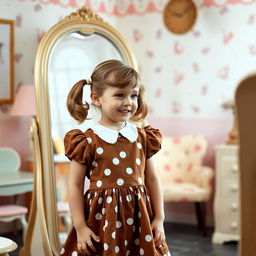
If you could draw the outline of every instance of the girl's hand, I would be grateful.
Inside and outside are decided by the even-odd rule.
[[[87,225],[83,225],[83,226],[76,228],[77,238],[77,246],[79,253],[83,254],[84,255],[91,255],[90,250],[96,252],[96,250],[93,244],[92,239],[97,242],[100,242],[100,238],[97,236],[95,234]]]
[[[154,239],[155,245],[157,248],[165,239],[165,234],[164,230],[163,221],[158,219],[154,219],[151,223],[151,225],[152,231],[154,235]]]

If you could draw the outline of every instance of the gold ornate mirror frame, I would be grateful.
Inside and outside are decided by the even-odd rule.
[[[35,240],[41,239],[40,243],[45,255],[59,255],[61,247],[58,235],[58,228],[56,202],[56,189],[52,139],[48,84],[48,71],[49,59],[54,46],[60,38],[70,33],[77,31],[87,34],[94,33],[98,33],[113,42],[121,54],[125,62],[137,69],[137,63],[132,53],[125,40],[120,33],[106,22],[99,16],[86,7],[83,7],[77,11],[70,14],[51,28],[44,36],[41,41],[36,55],[35,72],[36,101],[37,107],[37,121],[33,120],[31,124],[31,132],[33,141],[35,165],[36,168],[35,177],[34,195],[32,205],[31,215],[29,221],[29,231],[26,237],[24,246],[21,255],[40,255],[38,247],[34,253],[33,250]],[[38,230],[40,234],[41,238],[34,238]]]

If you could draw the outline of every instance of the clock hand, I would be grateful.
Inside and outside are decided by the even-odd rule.
[[[171,12],[171,14],[177,17],[181,17],[183,15],[181,13],[173,12]]]
[[[193,6],[193,4],[190,5],[186,8],[183,10],[182,15],[189,11]]]

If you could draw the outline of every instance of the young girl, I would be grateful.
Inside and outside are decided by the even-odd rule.
[[[84,132],[76,129],[67,133],[64,140],[66,155],[71,161],[69,181],[69,203],[74,227],[71,231],[60,254],[64,255],[123,256],[166,256],[170,255],[165,239],[163,223],[164,221],[163,200],[159,179],[151,157],[161,148],[161,136],[158,130],[150,127],[138,128],[128,121],[140,121],[144,119],[147,113],[147,108],[143,94],[143,89],[140,83],[138,73],[132,68],[117,60],[109,60],[98,65],[94,70],[90,79],[82,80],[75,84],[68,95],[67,104],[70,113],[80,124],[86,119],[89,107],[88,103],[82,104],[83,86],[90,86],[92,103],[101,111],[101,118],[99,122]],[[85,175],[90,179],[90,187],[84,196],[83,194]]]

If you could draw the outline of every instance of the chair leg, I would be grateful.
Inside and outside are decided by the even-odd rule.
[[[198,227],[202,232],[203,236],[207,236],[208,231],[207,233],[206,218],[206,203],[204,202],[195,202],[195,206],[197,219]]]
[[[26,219],[26,216],[24,215],[22,215],[20,219],[21,222],[23,227],[23,242],[25,242],[25,238],[27,230],[27,226],[28,226]]]

